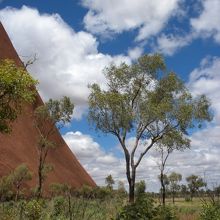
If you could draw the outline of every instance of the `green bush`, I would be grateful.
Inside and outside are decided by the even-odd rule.
[[[220,203],[214,202],[216,203],[207,203],[203,204],[202,210],[200,216],[201,220],[220,220]]]
[[[176,212],[175,212],[174,208],[173,208],[169,206],[164,206],[166,207],[160,206],[159,205],[156,209],[156,216],[152,219],[157,220],[177,220]]]
[[[40,219],[43,208],[43,203],[42,201],[32,200],[28,202],[27,203],[25,207],[25,216],[30,220],[36,220]]]
[[[11,201],[9,202],[1,203],[0,218],[2,220],[14,220],[16,215],[17,215],[17,210],[14,208],[15,204],[15,203]]]
[[[123,207],[121,211],[117,214],[116,220],[177,220],[176,214],[174,209],[172,207],[168,206],[165,207],[161,206],[155,206],[154,203],[153,198],[145,196],[142,196],[137,198],[136,202],[133,204],[129,204]]]
[[[116,218],[116,220],[148,220],[153,219],[154,215],[155,217],[155,212],[153,199],[152,199],[148,197],[139,197],[136,201],[135,203],[126,205],[122,209],[118,214]]]
[[[65,208],[67,204],[66,205],[66,201],[64,197],[60,196],[59,197],[55,197],[53,200],[53,215],[52,213],[53,217],[61,216],[60,215],[64,213],[65,213]]]

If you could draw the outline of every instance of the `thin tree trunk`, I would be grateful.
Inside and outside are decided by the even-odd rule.
[[[132,173],[131,178],[129,184],[129,203],[134,203],[135,199],[135,183],[136,171],[134,167],[132,169]]]
[[[38,170],[38,181],[37,196],[38,200],[41,196],[42,186],[42,166],[43,168],[42,159],[42,154],[41,152],[40,156]]]
[[[17,187],[15,199],[15,202],[17,202],[19,196],[20,188],[21,187]]]
[[[162,203],[164,207],[165,205],[166,191],[164,183],[163,173],[161,171],[161,178],[160,176],[161,182],[162,196]]]

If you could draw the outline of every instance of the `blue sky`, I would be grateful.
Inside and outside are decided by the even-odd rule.
[[[167,65],[167,69],[174,71],[182,78],[191,92],[195,95],[205,93],[213,103],[214,121],[202,130],[196,131],[191,135],[192,147],[190,151],[174,153],[169,160],[167,172],[175,171],[182,172],[184,177],[192,173],[204,176],[211,183],[220,184],[219,172],[220,139],[219,135],[220,127],[220,42],[220,0],[141,0],[137,1],[127,0],[92,0],[83,0],[79,1],[67,0],[63,3],[59,0],[34,0],[30,1],[4,0],[0,2],[0,19],[8,33],[21,59],[25,62],[36,54],[37,60],[28,70],[40,82],[38,90],[45,101],[49,98],[59,98],[65,95],[69,96],[75,104],[74,118],[71,124],[62,130],[62,135],[72,150],[86,169],[100,186],[104,184],[104,178],[111,173],[116,180],[123,180],[126,184],[124,166],[123,155],[114,137],[104,135],[93,130],[88,124],[86,119],[88,90],[87,84],[95,82],[104,87],[106,82],[102,73],[103,68],[113,62],[117,64],[124,62],[130,64],[143,54],[159,52],[163,54]],[[158,167],[157,169],[158,154],[153,150],[147,156],[138,170],[139,179],[146,180],[149,190],[157,190],[159,186],[157,179]],[[132,137],[127,140],[132,145]]]

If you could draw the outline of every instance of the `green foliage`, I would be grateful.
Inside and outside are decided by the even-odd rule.
[[[68,97],[64,96],[61,100],[54,100],[50,99],[45,105],[39,106],[35,111],[35,125],[37,129],[39,134],[39,138],[37,148],[39,157],[38,172],[38,181],[37,196],[41,198],[42,190],[42,184],[46,177],[48,172],[52,171],[53,165],[46,163],[46,160],[49,150],[57,147],[55,143],[51,141],[51,137],[56,130],[55,125],[59,129],[65,125],[65,124],[70,122],[73,111],[74,106]]]
[[[204,203],[202,209],[200,216],[201,220],[220,220],[220,204],[219,202],[216,202],[212,203]]]
[[[36,121],[36,125],[41,128],[47,122],[49,122],[55,125],[59,128],[63,127],[65,123],[67,123],[71,121],[71,117],[73,113],[74,106],[69,97],[64,96],[61,100],[56,100],[48,99],[50,100],[44,104],[46,105],[39,106],[35,111]],[[51,129],[51,126],[50,128],[47,129]]]
[[[172,192],[173,198],[173,203],[174,201],[174,197],[176,193],[176,192],[180,190],[180,185],[178,184],[182,179],[182,175],[178,173],[172,172],[168,177],[169,180],[170,190]]]
[[[117,194],[122,197],[125,197],[127,194],[127,190],[126,192],[125,186],[123,181],[118,181],[118,185]]]
[[[67,206],[65,198],[61,196],[57,197],[56,196],[53,200],[53,211],[52,216],[54,217],[58,217],[62,215],[64,210],[65,210],[66,205]]]
[[[42,201],[32,200],[28,202],[27,202],[25,206],[25,215],[28,219],[33,220],[37,220],[41,218],[42,208],[43,210],[43,205]]]
[[[11,174],[12,181],[15,186],[20,185],[21,183],[32,179],[32,174],[28,168],[26,164],[22,164],[15,168],[15,169]]]
[[[15,194],[15,200],[17,200],[19,196],[20,191],[22,188],[25,182],[31,180],[32,176],[32,175],[28,168],[25,164],[21,164],[10,173],[8,175],[4,176],[0,179],[0,194],[1,200],[6,200],[11,199]]]
[[[151,220],[156,214],[154,207],[154,203],[152,199],[147,197],[140,197],[134,202],[136,203],[129,204],[123,207],[121,211],[118,214],[116,218],[116,220]]]
[[[156,216],[152,219],[155,220],[176,220],[178,219],[174,208],[169,206],[159,206],[157,207],[156,208]]]
[[[11,202],[7,202],[1,203],[2,207],[1,205],[0,215],[0,219],[3,220],[13,220],[15,219],[17,214],[18,214],[16,209],[15,207],[15,203],[10,201]]]
[[[71,188],[70,186],[66,184],[57,183],[53,183],[51,184],[50,185],[50,191],[53,197],[54,196],[65,195],[70,192]]]
[[[206,184],[201,177],[194,175],[190,175],[192,176],[188,176],[186,179],[186,180],[188,183],[188,187],[190,191],[191,196],[191,200],[193,198],[194,194],[198,192],[199,189],[206,186]]]
[[[144,196],[138,197],[134,204],[129,204],[123,207],[118,214],[116,218],[116,220],[177,220],[176,214],[174,209],[168,206],[164,207],[165,206],[156,206],[152,198]]]
[[[205,120],[212,120],[209,109],[210,104],[205,96],[201,96],[193,98],[189,91],[175,73],[171,72],[166,74],[161,74],[165,69],[164,59],[158,54],[154,55],[145,55],[139,58],[136,63],[129,65],[123,63],[119,66],[113,65],[105,69],[105,74],[108,87],[104,90],[97,84],[90,85],[91,92],[89,96],[89,111],[88,118],[90,123],[94,125],[96,129],[106,133],[112,134],[116,136],[124,152],[126,161],[126,170],[128,182],[132,193],[134,185],[136,170],[142,159],[147,153],[157,142],[161,141],[166,145],[174,145],[176,148],[189,147],[190,140],[186,135],[188,129],[196,126],[200,127]],[[135,134],[135,138],[134,145],[128,150],[127,136]],[[141,152],[135,155],[140,144],[140,140],[143,147]],[[141,140],[150,140],[150,142],[145,142]],[[133,199],[133,195],[129,197]]]
[[[114,186],[115,182],[111,174],[109,175],[105,178],[105,183],[106,183],[108,188],[113,189],[113,184]]]
[[[17,117],[19,113],[20,113],[25,102],[29,103],[33,101],[36,95],[35,86],[37,83],[27,72],[24,68],[18,67],[13,61],[9,60],[1,60],[0,63],[0,133],[7,133],[11,131],[10,122],[14,121]]]
[[[13,194],[12,189],[12,182],[10,177],[8,176],[3,176],[0,180],[0,195],[1,201],[7,200],[12,197]]]
[[[18,166],[9,176],[9,177],[11,180],[11,182],[13,186],[16,191],[16,195],[15,200],[17,200],[18,199],[21,188],[25,182],[31,180],[32,178],[32,174],[28,168],[26,164],[22,164]]]
[[[108,187],[95,187],[97,188],[93,189],[93,192],[94,198],[99,199],[103,201],[105,200],[113,197],[113,193],[115,193]]]
[[[80,189],[79,191],[80,195],[84,198],[92,198],[93,196],[93,188],[89,186],[85,185],[83,185]]]
[[[142,181],[136,183],[135,186],[135,196],[138,198],[145,195],[146,185],[145,181],[144,180],[140,180]]]

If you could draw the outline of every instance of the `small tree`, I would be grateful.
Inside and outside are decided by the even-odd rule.
[[[190,140],[186,138],[182,138],[182,137],[178,135],[179,134],[174,132],[171,134],[167,135],[162,139],[159,142],[157,146],[157,151],[159,152],[160,156],[159,167],[160,171],[160,175],[159,179],[161,184],[162,194],[162,204],[165,205],[166,190],[165,186],[166,184],[165,183],[166,179],[163,178],[167,176],[165,175],[164,174],[166,165],[168,158],[172,152],[176,150],[181,151],[182,151],[190,147]],[[169,182],[171,181],[169,180],[168,180]]]
[[[25,182],[31,180],[32,178],[32,174],[28,168],[27,165],[23,164],[19,165],[10,175],[9,178],[11,178],[11,182],[16,191],[15,198],[15,200],[16,202],[19,197],[19,194],[22,186]]]
[[[161,185],[160,194],[162,201],[163,206],[165,206],[165,204],[166,200],[165,202],[167,192],[168,190],[169,180],[166,174],[164,174],[164,170],[159,170],[161,171],[159,176],[158,174],[158,178],[159,180]]]
[[[127,195],[127,192],[126,191],[124,182],[119,180],[118,183],[118,193],[119,195],[125,197],[123,196]]]
[[[180,185],[178,184],[182,179],[182,175],[178,173],[172,172],[168,177],[170,185],[170,190],[172,194],[173,202],[174,205],[175,201],[175,196],[178,190],[180,190]]]
[[[42,191],[42,184],[46,177],[48,172],[52,171],[52,165],[46,163],[46,160],[49,150],[53,149],[57,147],[55,143],[51,141],[51,136],[53,135],[57,128],[59,129],[63,127],[66,123],[70,122],[73,111],[74,106],[68,97],[64,97],[59,101],[50,99],[46,104],[39,107],[35,111],[35,125],[38,131],[39,135],[39,139],[37,147],[38,155],[38,177],[37,198],[41,197]]]
[[[191,175],[187,177],[186,180],[188,183],[188,187],[190,192],[191,200],[192,200],[195,194],[196,193],[197,193],[199,189],[206,186],[206,184],[201,177],[195,175]]]
[[[137,62],[130,65],[124,63],[119,66],[112,65],[104,70],[107,81],[107,89],[103,90],[96,83],[90,86],[91,92],[89,98],[89,113],[88,117],[90,122],[95,124],[96,128],[102,132],[114,135],[118,140],[123,150],[126,163],[126,174],[129,187],[129,202],[134,203],[134,192],[137,169],[143,158],[156,143],[167,136],[171,136],[175,138],[183,139],[187,139],[185,135],[188,129],[200,124],[205,120],[211,120],[209,112],[209,103],[205,96],[200,96],[193,99],[190,93],[176,74],[172,72],[161,76],[161,72],[165,70],[165,66],[162,56],[157,55],[145,55],[139,58]],[[131,135],[135,136],[135,140],[132,147],[126,141]],[[142,151],[136,151],[141,146]]]
[[[181,196],[185,198],[186,200],[187,198],[188,190],[186,185],[182,184],[183,185],[180,185]]]
[[[17,67],[13,61],[9,60],[0,60],[0,133],[7,133],[11,131],[11,122],[15,120],[20,113],[25,103],[29,103],[33,101],[35,97],[36,91],[34,88],[37,83],[37,81],[30,76],[25,69],[21,67]]]
[[[10,176],[3,176],[2,178],[1,176],[0,183],[0,197],[1,201],[3,201],[12,195],[12,183],[11,178],[8,177]]]
[[[139,198],[145,194],[146,186],[146,184],[144,180],[142,180],[138,182],[135,184],[135,194],[137,198]]]
[[[113,184],[114,186],[115,182],[111,174],[109,175],[105,178],[105,182],[106,182],[108,188],[112,190],[113,188]]]

